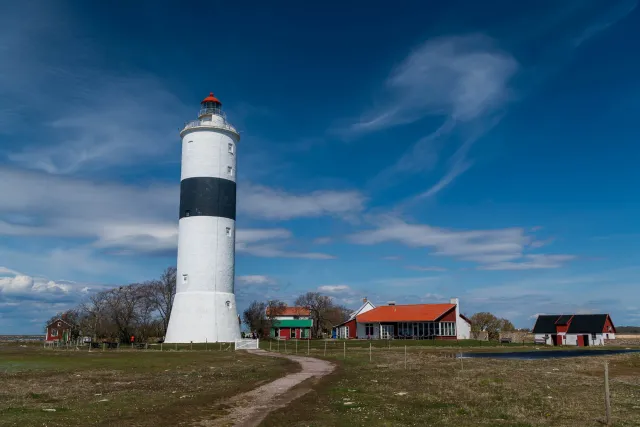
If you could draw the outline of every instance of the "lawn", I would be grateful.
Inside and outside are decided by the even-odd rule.
[[[130,350],[126,349],[101,351],[54,350],[33,346],[21,347],[15,344],[0,344],[0,426],[29,426],[33,425],[62,426],[113,425],[139,426],[172,425],[194,418],[200,419],[215,410],[216,404],[228,397],[254,388],[259,385],[298,369],[298,365],[285,359],[260,357],[230,350],[220,351],[218,346],[210,346],[208,351],[189,351],[187,344],[179,351]]]
[[[404,343],[395,341],[390,349],[387,343],[375,342],[370,355],[368,342],[348,342],[345,360],[343,342],[329,342],[326,357],[323,342],[311,342],[310,355],[336,361],[339,366],[336,372],[322,381],[314,391],[270,415],[263,426],[369,426],[601,426],[597,419],[604,419],[604,404],[603,361],[609,361],[614,426],[640,426],[640,355],[636,354],[528,361],[483,359],[457,359],[452,357],[458,350],[454,344],[435,347],[407,342],[407,364],[405,369]],[[297,354],[307,354],[306,343],[300,341]],[[287,343],[287,353],[295,352],[295,343]],[[515,351],[517,346],[504,346],[503,350]],[[520,349],[533,350],[532,346],[520,346]],[[485,346],[472,350],[485,350]]]

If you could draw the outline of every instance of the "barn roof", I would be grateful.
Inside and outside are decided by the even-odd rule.
[[[70,323],[60,318],[57,318],[47,324],[47,328],[48,327],[54,324],[54,323],[61,322],[67,325],[68,326],[73,326]]]
[[[570,320],[572,319],[573,315],[562,315],[560,316],[559,316],[555,323],[557,325],[565,325],[569,324]]]
[[[607,314],[591,314],[587,315],[575,315],[572,320],[569,326],[567,333],[602,333],[608,316]]]
[[[567,334],[582,333],[602,333],[604,329],[606,321],[609,316],[608,314],[576,314],[574,315],[539,315],[533,329],[533,334],[555,334],[557,325],[568,325]]]
[[[411,321],[415,322],[434,321],[441,317],[455,307],[455,304],[416,304],[412,305],[394,305],[380,306],[359,315],[356,318],[358,323],[367,322],[394,322]]]
[[[534,326],[533,331],[534,334],[547,334],[556,333],[556,327],[555,323],[561,315],[539,315]]]

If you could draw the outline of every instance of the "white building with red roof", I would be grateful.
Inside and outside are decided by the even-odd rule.
[[[394,303],[377,307],[367,302],[346,321],[334,327],[333,338],[351,339],[355,338],[360,339],[469,339],[471,331],[471,322],[459,312],[459,298],[451,298],[450,303],[440,304],[420,304],[398,305]]]

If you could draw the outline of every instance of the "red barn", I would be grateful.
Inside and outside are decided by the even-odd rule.
[[[53,321],[47,325],[46,330],[46,334],[45,341],[57,341],[66,342],[70,341],[71,337],[71,330],[72,326],[68,323],[62,319],[58,318]]]
[[[563,315],[539,315],[536,320],[533,330],[536,342],[557,346],[562,345],[589,346],[598,345],[604,345],[607,341],[615,339],[616,330],[609,314],[567,314]]]

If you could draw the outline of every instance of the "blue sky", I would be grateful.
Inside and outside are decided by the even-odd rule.
[[[155,278],[168,266],[175,264],[181,151],[178,132],[184,122],[195,118],[200,100],[212,90],[222,101],[230,121],[240,130],[236,288],[241,309],[251,300],[276,297],[292,302],[302,291],[319,290],[354,308],[365,295],[376,303],[437,302],[459,296],[464,314],[490,310],[522,327],[531,326],[537,313],[610,312],[616,324],[640,324],[639,204],[637,200],[640,91],[640,14],[635,1],[544,1],[528,6],[506,1],[405,2],[399,9],[382,2],[273,5],[240,5],[192,2],[187,6],[140,2],[81,3],[36,1],[0,5],[0,333],[39,333],[47,316],[76,304],[89,293],[112,286]]]

